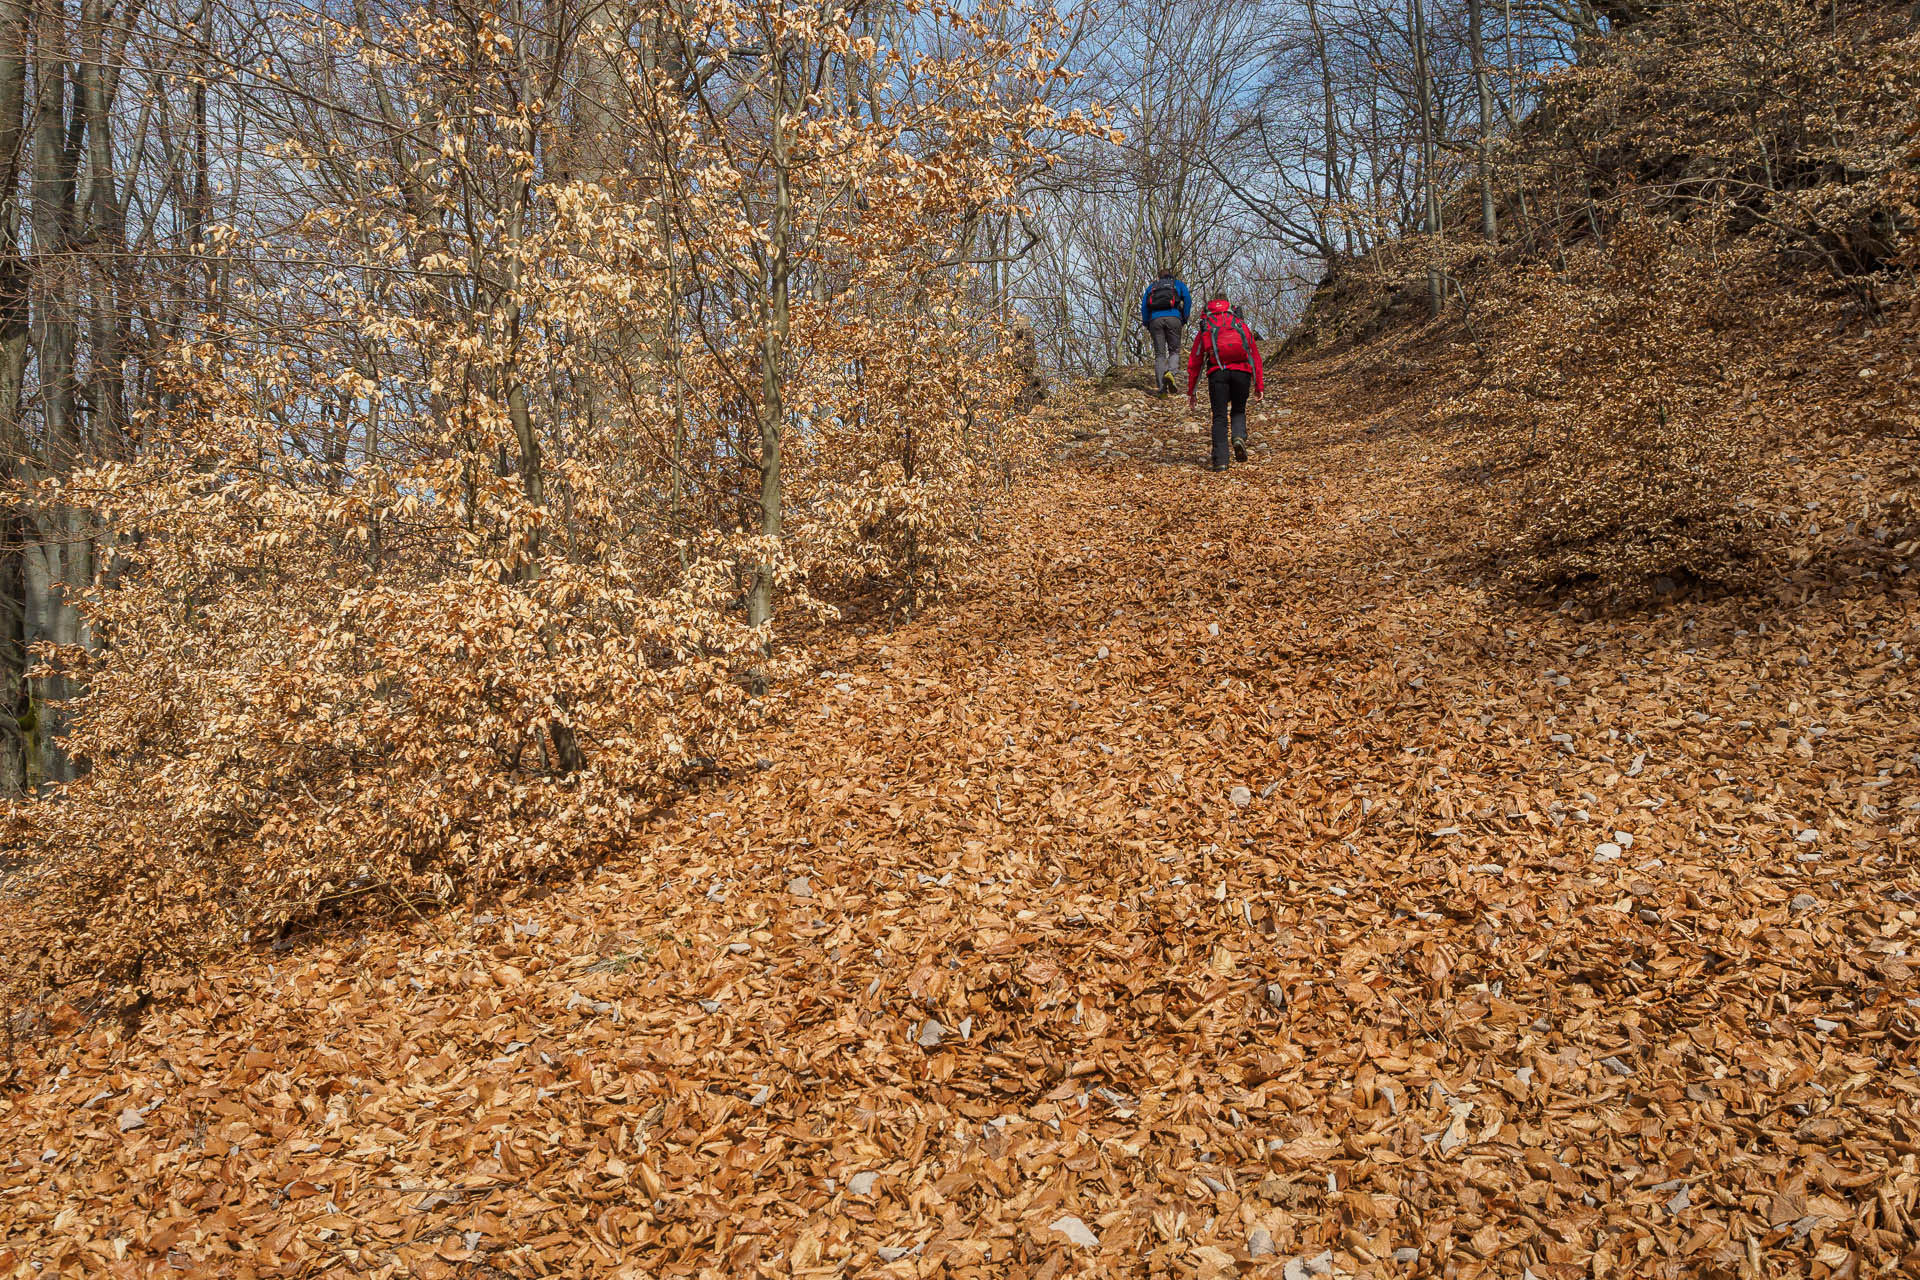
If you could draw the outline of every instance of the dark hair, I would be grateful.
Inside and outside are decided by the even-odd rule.
[[[1177,273],[1172,267],[1164,266],[1160,269],[1159,275],[1163,278],[1177,278]]]

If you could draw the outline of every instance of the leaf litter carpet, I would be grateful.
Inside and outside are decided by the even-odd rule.
[[[1901,573],[1788,580],[1777,598],[1690,603],[1597,620],[1515,604],[1474,583],[1450,476],[1473,452],[1463,440],[1386,426],[1334,369],[1285,372],[1254,416],[1255,458],[1222,477],[1205,473],[1203,422],[1127,390],[1085,404],[1062,465],[1015,500],[994,555],[953,603],[904,628],[838,643],[720,778],[659,819],[648,843],[575,884],[390,930],[346,935],[165,980],[137,1028],[65,1018],[31,1046],[0,1106],[0,1275],[410,1276],[1649,1276],[1912,1275],[1920,1265],[1920,1084],[1917,1080],[1915,592]]]

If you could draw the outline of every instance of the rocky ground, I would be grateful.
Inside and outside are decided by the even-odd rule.
[[[1916,577],[1894,553],[1816,556],[1760,596],[1690,598],[1627,614],[1515,603],[1483,580],[1472,488],[1487,475],[1484,444],[1396,409],[1392,379],[1347,358],[1281,370],[1255,410],[1252,462],[1208,475],[1202,418],[1126,387],[1055,407],[1076,433],[1059,468],[1016,496],[968,588],[910,626],[838,643],[723,777],[661,818],[645,844],[574,885],[164,979],[140,1021],[88,1021],[71,1008],[17,1057],[0,1109],[0,1275],[412,1276],[699,1275],[1870,1276],[1920,1270],[1920,987],[1913,981],[1920,809]],[[1837,444],[1807,492],[1843,511],[1871,453]]]

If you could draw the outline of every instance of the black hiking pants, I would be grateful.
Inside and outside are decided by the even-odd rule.
[[[1211,465],[1214,470],[1225,470],[1231,461],[1231,443],[1236,440],[1244,442],[1247,435],[1246,408],[1253,377],[1247,370],[1215,369],[1208,374],[1208,388],[1212,419]]]

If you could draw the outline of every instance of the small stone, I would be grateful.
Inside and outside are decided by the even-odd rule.
[[[1068,1215],[1060,1218],[1050,1224],[1050,1229],[1067,1237],[1073,1244],[1085,1248],[1097,1248],[1099,1241],[1094,1232],[1077,1216]]]
[[[698,1002],[705,1013],[711,1014],[716,1013],[720,1010],[722,1006],[720,1001],[711,999],[704,999]]]
[[[1403,1246],[1393,1250],[1392,1257],[1396,1263],[1410,1263],[1416,1261],[1419,1256],[1419,1248],[1410,1246]]]
[[[1797,843],[1808,844],[1816,843],[1819,839],[1820,834],[1818,830],[1813,828],[1806,828],[1798,832],[1795,837]]]
[[[1202,1174],[1199,1179],[1206,1188],[1215,1195],[1223,1194],[1226,1190],[1226,1184],[1215,1178]]]
[[[728,949],[729,952],[736,955],[746,954],[750,952],[751,948],[750,944],[743,942],[736,942],[729,944]]]
[[[1614,831],[1614,840],[1623,850],[1633,847],[1634,839],[1633,833],[1622,831]]]
[[[946,1030],[937,1020],[929,1018],[920,1028],[915,1038],[916,1043],[922,1048],[931,1049],[939,1046]]]
[[[1109,648],[1103,645],[1098,647],[1096,655],[1098,659],[1106,659],[1109,655]]]
[[[872,1194],[877,1178],[877,1173],[870,1171],[865,1171],[852,1175],[848,1182],[848,1189],[851,1194],[858,1196],[867,1196]]]
[[[763,1107],[772,1095],[770,1086],[762,1084],[757,1087],[749,1099],[750,1105],[757,1107]]]
[[[1271,1256],[1276,1250],[1270,1233],[1264,1228],[1256,1228],[1248,1235],[1247,1252],[1252,1258]]]
[[[1208,633],[1210,637],[1218,637],[1220,634],[1220,629],[1217,623],[1208,623]]]
[[[1623,850],[1619,844],[1610,841],[1597,844],[1594,854],[1596,861],[1607,862],[1614,861],[1621,857]]]
[[[1609,1056],[1601,1060],[1601,1064],[1613,1074],[1623,1077],[1632,1077],[1635,1073],[1634,1068],[1615,1056]]]
[[[1250,789],[1244,786],[1236,786],[1231,789],[1229,798],[1234,808],[1243,809],[1249,806],[1253,799],[1253,794]]]
[[[909,1255],[914,1251],[910,1248],[893,1246],[881,1246],[876,1251],[876,1256],[884,1263],[891,1263]]]
[[[123,1110],[118,1117],[118,1130],[124,1133],[145,1127],[145,1118],[138,1109],[130,1107]]]
[[[1816,1017],[1812,1020],[1817,1031],[1829,1033],[1839,1030],[1842,1024],[1836,1021]]]
[[[1301,1259],[1303,1266],[1304,1274],[1310,1277],[1315,1276],[1331,1275],[1333,1270],[1333,1256],[1331,1250],[1327,1250],[1310,1258]]]
[[[789,894],[797,898],[808,899],[814,897],[814,890],[807,876],[799,876],[789,881],[787,888]]]
[[[1278,983],[1266,983],[1264,990],[1265,999],[1269,1006],[1277,1011],[1283,1011],[1286,1007],[1286,998],[1284,988]]]
[[[1794,895],[1789,904],[1791,912],[1798,914],[1813,910],[1819,905],[1818,900],[1811,895],[1804,893]]]
[[[1514,1074],[1517,1081],[1524,1087],[1531,1087],[1535,1071],[1532,1066],[1520,1067]]]

